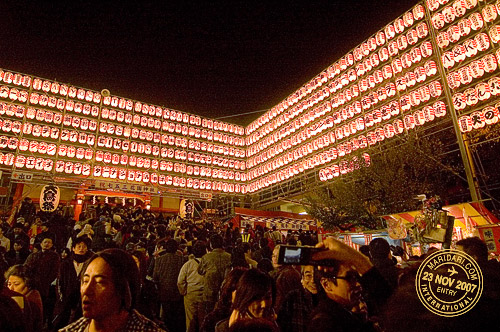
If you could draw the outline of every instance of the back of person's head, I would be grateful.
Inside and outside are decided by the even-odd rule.
[[[257,331],[262,332],[279,332],[277,325],[269,320],[264,318],[255,318],[251,319],[242,319],[238,320],[230,327],[229,332],[253,332]]]
[[[172,239],[170,239],[166,241],[165,247],[165,251],[168,253],[174,253],[176,252],[178,248],[178,244],[176,240]]]
[[[242,249],[244,253],[248,253],[246,252],[251,251],[252,248],[249,242],[243,242],[241,246]]]
[[[86,262],[82,270],[84,274],[91,262],[97,258],[102,258],[107,263],[111,270],[112,276],[112,281],[115,287],[116,293],[120,295],[122,302],[122,308],[129,310],[134,308],[139,293],[140,285],[140,279],[139,270],[136,263],[130,254],[123,250],[114,248],[112,249],[107,249],[96,253]]]
[[[261,237],[259,241],[259,245],[261,248],[265,248],[268,247],[268,240],[266,238],[262,237],[262,239]]]
[[[161,240],[157,242],[156,246],[159,250],[164,249],[165,249],[166,243],[166,241],[165,240]]]
[[[381,238],[375,238],[369,243],[370,254],[373,259],[381,259],[388,258],[388,256],[390,252],[390,246],[389,244],[385,239]]]
[[[246,261],[245,257],[245,253],[242,247],[243,246],[238,246],[234,248],[233,249],[231,253],[231,267],[249,267],[249,265]]]
[[[480,238],[476,237],[469,238],[463,239],[456,243],[457,247],[461,246],[464,252],[471,256],[478,262],[486,262],[488,259],[488,250],[486,244]]]
[[[367,245],[362,245],[361,247],[360,245],[359,251],[364,255],[370,258],[371,257],[370,252],[370,247]]]
[[[219,298],[215,308],[220,309],[225,309],[229,310],[231,306],[232,300],[232,293],[236,290],[236,286],[243,273],[247,271],[249,268],[237,267],[231,270],[226,276],[221,286]]]
[[[269,298],[274,304],[275,292],[274,281],[269,275],[256,269],[250,269],[243,273],[236,286],[235,298],[233,304],[233,309],[238,310],[241,315],[244,316],[248,313],[248,308],[251,303],[255,301],[258,301]]]
[[[223,240],[222,236],[218,234],[215,234],[210,237],[210,245],[212,249],[222,248],[223,244]]]
[[[270,259],[266,258],[262,258],[258,263],[257,268],[262,271],[266,273],[269,273],[274,270],[273,264],[272,263]]]
[[[206,246],[204,242],[202,241],[198,241],[193,245],[192,250],[193,255],[197,258],[201,258],[206,252]]]

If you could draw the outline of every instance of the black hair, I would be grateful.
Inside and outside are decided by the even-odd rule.
[[[258,263],[257,268],[262,271],[266,273],[269,273],[274,270],[273,264],[272,263],[270,259],[266,258],[262,258]]]
[[[210,244],[212,249],[222,248],[223,244],[223,238],[219,234],[215,234],[210,237]]]
[[[488,259],[488,249],[484,241],[477,237],[472,237],[470,238],[462,239],[455,244],[458,246],[462,246],[465,253],[471,256],[478,262],[485,263]]]
[[[230,327],[229,332],[252,332],[256,331],[263,332],[279,332],[279,329],[277,325],[269,320],[264,318],[255,318],[253,319],[242,319],[238,320]]]
[[[21,264],[17,264],[10,267],[5,273],[5,280],[8,280],[10,276],[15,276],[21,278],[25,283],[28,289],[31,289],[35,287],[34,283],[34,279],[32,277],[28,272],[25,266]]]
[[[359,251],[366,256],[370,258],[371,257],[370,252],[370,247],[367,245],[362,245],[361,247],[360,245]]]
[[[206,252],[206,246],[204,242],[202,241],[198,241],[193,245],[192,250],[193,255],[197,258],[201,258]]]
[[[249,265],[246,261],[245,256],[245,252],[242,247],[243,246],[238,246],[234,248],[233,249],[231,253],[231,267],[249,267]]]
[[[130,310],[134,308],[139,291],[140,283],[139,271],[135,262],[130,254],[123,250],[114,248],[108,249],[96,253],[86,262],[82,270],[83,271],[82,276],[84,275],[90,263],[99,257],[103,259],[111,269],[112,273],[112,280],[117,293],[122,298],[122,307],[127,310]]]
[[[252,302],[271,297],[273,304],[275,299],[275,288],[273,279],[267,274],[256,269],[250,269],[243,273],[236,286],[236,295],[233,304],[233,310],[238,310],[242,316],[246,316],[248,313],[248,307]]]
[[[91,243],[91,239],[88,236],[84,235],[83,236],[77,237],[72,240],[71,248],[73,249],[77,246],[76,245],[83,242],[87,247],[88,248],[90,248]]]
[[[373,259],[381,259],[388,258],[388,256],[390,252],[390,246],[388,242],[385,239],[381,238],[375,238],[370,242],[369,246],[370,250],[370,254]]]
[[[244,253],[246,253],[253,248],[252,247],[250,244],[251,243],[246,242],[243,242],[241,246],[242,249]]]
[[[178,244],[176,240],[172,239],[170,239],[166,241],[165,247],[165,251],[168,253],[174,253],[176,252],[178,248]]]

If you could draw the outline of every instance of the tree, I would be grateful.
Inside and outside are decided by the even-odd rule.
[[[415,135],[410,135],[405,138],[394,140],[383,145],[370,150],[371,163],[369,167],[363,167],[349,174],[336,178],[325,186],[311,190],[311,194],[307,198],[310,204],[308,213],[322,222],[325,228],[346,230],[355,227],[366,229],[384,228],[379,216],[395,213],[419,209],[420,201],[414,198],[420,194],[427,194],[427,198],[438,194],[441,198],[446,199],[450,182],[456,180],[458,167],[454,166],[455,160],[448,161],[445,157],[443,144],[435,137],[419,138]]]

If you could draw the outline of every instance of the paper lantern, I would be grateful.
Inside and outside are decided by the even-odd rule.
[[[492,77],[488,82],[488,83],[490,87],[491,94],[495,96],[499,94],[500,94],[500,78],[498,77]]]
[[[497,123],[499,119],[499,112],[497,108],[490,106],[483,109],[483,111],[485,122],[487,125],[491,125]]]
[[[472,14],[468,17],[471,23],[471,26],[472,30],[476,31],[482,28],[484,24],[484,22],[483,18],[480,13],[476,13],[478,12]]]

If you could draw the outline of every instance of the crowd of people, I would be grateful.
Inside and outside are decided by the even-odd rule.
[[[316,233],[307,231],[282,232],[275,227],[240,227],[227,223],[169,217],[138,207],[101,205],[83,211],[75,223],[69,204],[51,213],[39,212],[30,200],[25,199],[17,212],[13,223],[3,222],[0,226],[0,278],[3,285],[0,295],[0,331],[185,331],[189,332],[264,331],[300,332],[304,331],[463,331],[489,327],[488,315],[492,315],[500,307],[500,268],[498,262],[489,260],[486,245],[479,238],[468,238],[457,243],[457,247],[475,258],[484,274],[484,291],[479,303],[468,313],[451,320],[431,313],[419,302],[415,289],[416,270],[425,256],[408,258],[382,238],[376,238],[358,251],[332,238],[319,241]],[[330,260],[328,266],[306,265],[283,265],[278,262],[279,247],[285,244],[317,246],[324,249],[313,258],[317,260]],[[392,254],[402,255],[398,261]]]

